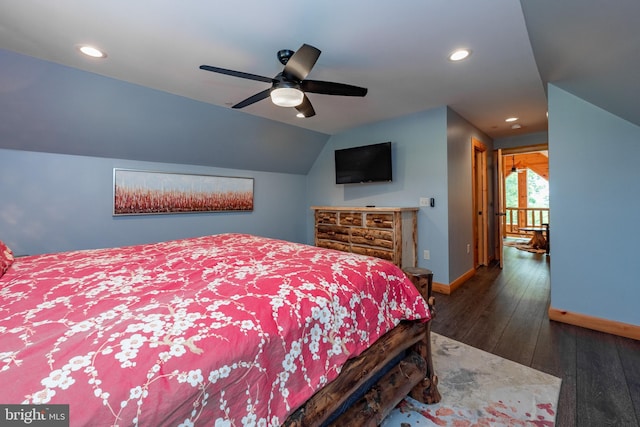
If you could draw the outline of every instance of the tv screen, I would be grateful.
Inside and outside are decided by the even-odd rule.
[[[375,144],[343,149],[335,150],[335,162],[336,184],[358,183],[371,182],[392,181],[392,169],[391,142],[386,142]]]

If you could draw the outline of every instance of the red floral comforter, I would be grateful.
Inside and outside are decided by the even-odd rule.
[[[277,426],[320,387],[335,379],[346,359],[357,355],[403,319],[429,319],[428,307],[399,268],[381,260],[248,235],[227,234],[145,245],[34,256],[17,259],[0,281],[0,403],[69,403],[71,426],[178,426],[205,425],[222,426]]]

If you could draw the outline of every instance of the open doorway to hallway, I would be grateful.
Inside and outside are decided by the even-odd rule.
[[[544,252],[549,253],[550,245],[549,167],[548,144],[499,150],[497,154],[500,158],[498,162],[498,191],[496,203],[498,207],[496,219],[498,223],[496,227],[496,254],[502,266],[504,260],[503,253],[503,245],[507,242],[529,252]]]

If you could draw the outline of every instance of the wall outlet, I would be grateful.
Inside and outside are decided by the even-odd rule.
[[[423,253],[423,257],[425,260],[429,260],[430,258],[430,251],[428,250],[424,250]]]
[[[423,197],[422,196],[419,200],[419,205],[422,206],[429,206],[429,198]]]
[[[467,244],[466,250],[467,254],[470,253],[470,244]]]

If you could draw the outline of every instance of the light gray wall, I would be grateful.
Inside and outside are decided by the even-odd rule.
[[[640,209],[640,169],[637,164],[640,157],[640,127],[607,112],[553,85],[549,85],[549,152],[550,196],[552,237],[551,242],[551,306],[558,309],[636,325],[640,325],[640,311],[637,306],[640,299],[640,287],[637,270],[638,244],[640,233],[637,222]]]
[[[493,164],[493,146],[491,138],[479,131],[469,122],[449,107],[447,117],[447,155],[448,173],[447,173],[449,200],[448,218],[449,222],[448,236],[449,246],[449,276],[452,282],[474,268],[473,249],[474,245],[473,224],[474,219],[473,210],[472,161],[473,154],[472,137],[485,144],[487,148],[487,169],[488,198],[492,200]],[[493,253],[493,211],[491,206],[489,212],[484,213],[489,215],[489,247],[490,257]],[[467,245],[472,249],[467,254]]]
[[[17,254],[35,254],[79,249],[118,246],[229,232],[242,232],[299,242],[306,240],[306,210],[305,175],[240,170],[66,155],[0,149],[0,238]],[[128,216],[113,217],[113,167],[171,172],[248,177],[254,178],[254,212],[237,212]]]
[[[515,135],[510,137],[506,137],[494,140],[494,149],[503,149],[520,147],[536,145],[548,143],[548,132],[538,132],[536,133],[532,133],[519,135]]]
[[[421,207],[418,216],[418,265],[433,270],[435,281],[448,284],[449,278],[447,163],[446,122],[447,107],[442,107],[416,114],[365,126],[333,136],[319,155],[308,176],[308,205],[357,206],[375,205],[380,206],[418,206],[420,197],[435,198],[435,207]],[[393,166],[393,183],[335,184],[334,150],[387,141],[392,141]],[[313,213],[309,210],[307,214],[308,224],[308,242],[313,243]],[[424,260],[421,255],[426,248],[430,251],[430,260]]]

